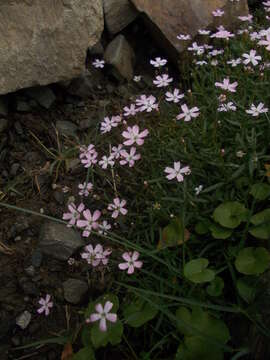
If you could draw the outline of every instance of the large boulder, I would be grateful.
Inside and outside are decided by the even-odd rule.
[[[193,37],[197,34],[198,30],[223,24],[229,28],[233,28],[238,21],[237,16],[248,14],[248,7],[247,0],[234,1],[226,0],[130,0],[140,12],[145,14],[145,17],[149,24],[160,45],[164,47],[169,53],[173,57],[185,49],[187,42],[177,40],[177,34],[189,34]],[[225,10],[225,15],[220,18],[213,17],[212,12],[218,8]]]
[[[104,10],[105,24],[110,34],[115,34],[119,32],[132,22],[137,16],[139,12],[135,8],[130,2],[129,0],[103,0],[104,4]]]
[[[18,89],[51,83],[76,77],[85,69],[86,50],[98,42],[104,27],[102,0],[0,0],[0,22],[1,26],[0,33],[0,94],[4,94]]]

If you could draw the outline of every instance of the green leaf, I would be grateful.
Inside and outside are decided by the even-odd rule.
[[[195,225],[195,229],[196,233],[200,235],[204,235],[204,234],[208,233],[209,229],[209,227],[211,224],[211,222],[207,219],[204,220],[199,222]]]
[[[218,276],[216,276],[214,280],[207,286],[206,290],[209,295],[215,297],[217,297],[221,295],[223,291],[224,286],[224,282],[222,278]]]
[[[254,277],[246,276],[239,279],[238,279],[236,284],[239,295],[248,303],[252,303],[254,301],[256,293],[256,284],[258,280],[253,278]]]
[[[215,221],[226,228],[233,229],[240,225],[242,221],[246,221],[248,212],[244,205],[238,202],[225,202],[227,203],[223,203],[216,208],[213,215]]]
[[[260,212],[252,216],[250,221],[255,226],[250,229],[249,232],[250,233],[255,237],[261,239],[266,239],[266,240],[270,238],[270,209],[266,209],[266,210]]]
[[[213,280],[215,276],[215,272],[213,270],[207,269],[209,262],[207,259],[203,258],[199,258],[199,259],[192,260],[187,263],[184,268],[184,276],[191,281],[195,283],[200,283],[209,282]]]
[[[207,312],[198,307],[193,308],[192,312],[184,307],[177,309],[176,316],[178,320],[177,327],[179,331],[185,335],[184,340],[180,345],[177,352],[176,359],[187,360],[197,360],[198,358],[201,360],[214,360],[223,359],[223,352],[221,348],[224,345],[229,341],[230,337],[229,330],[223,321],[212,316]]]
[[[124,308],[123,313],[127,324],[131,326],[136,328],[141,326],[147,322],[151,320],[157,315],[158,311],[157,309],[152,306],[149,302],[145,302],[145,301],[141,299],[137,299],[130,304]]]
[[[161,249],[169,247],[173,247],[181,245],[189,239],[190,234],[188,230],[184,228],[183,221],[179,218],[175,217],[170,223],[170,224],[165,227],[162,232],[162,237],[160,241],[159,240],[158,248]]]
[[[263,183],[259,183],[253,185],[250,192],[253,197],[258,200],[264,200],[268,198],[270,194],[270,185]]]
[[[89,325],[90,329],[90,334],[91,342],[96,349],[102,346],[106,346],[109,342],[110,344],[115,345],[121,342],[123,331],[123,327],[122,322],[118,320],[114,323],[107,321],[107,332],[102,332],[99,328],[99,321],[93,323]],[[119,307],[119,302],[118,297],[112,294],[108,294],[99,298],[95,302],[90,302],[86,310],[85,315],[87,319],[91,314],[96,312],[95,307],[99,302],[104,306],[107,300],[113,303],[113,307],[110,312],[116,314]],[[87,332],[86,329],[83,335],[83,341],[88,344],[86,336]]]
[[[92,348],[90,347],[86,347],[84,348],[83,348],[78,352],[72,356],[72,360],[96,360],[94,352]]]
[[[210,225],[210,229],[212,236],[216,239],[225,239],[229,238],[232,234],[233,231],[231,229],[227,229],[216,224],[212,224]]]
[[[256,248],[254,247],[248,247],[243,249],[239,252],[237,257],[235,261],[235,266],[238,271],[246,275],[257,275],[262,273],[269,268],[270,262],[270,254],[265,248],[261,247]]]

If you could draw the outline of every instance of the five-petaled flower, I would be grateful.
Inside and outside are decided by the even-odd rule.
[[[149,131],[147,129],[143,130],[140,134],[138,125],[134,125],[131,129],[131,127],[126,128],[128,129],[122,133],[122,136],[126,139],[123,144],[127,146],[130,146],[134,144],[135,143],[140,146],[141,144],[142,146],[144,142],[144,138],[149,134]]]
[[[230,83],[230,79],[229,78],[225,78],[224,80],[223,78],[223,82],[217,82],[216,81],[215,86],[220,88],[224,90],[226,90],[230,92],[236,92],[236,87],[238,86],[238,82],[236,82]]]
[[[250,108],[251,109],[246,110],[246,114],[247,113],[253,116],[253,117],[257,117],[262,113],[266,113],[268,112],[268,108],[265,108],[263,103],[261,101],[256,107],[253,103]]]
[[[174,162],[174,166],[173,168],[169,167],[166,167],[164,171],[164,172],[168,174],[166,176],[168,180],[172,180],[172,179],[176,178],[178,182],[183,182],[184,178],[183,174],[184,175],[189,175],[191,172],[189,165],[182,168],[181,167],[181,163],[179,162]]]
[[[64,219],[62,220],[67,220],[69,221],[67,225],[69,227],[73,227],[71,226],[76,225],[76,223],[80,218],[80,216],[85,207],[83,203],[79,204],[78,208],[75,207],[77,206],[73,203],[68,204],[68,208],[70,212],[68,213],[64,213],[62,218]]]
[[[133,253],[131,252],[126,252],[122,254],[122,258],[126,261],[124,263],[120,263],[118,266],[120,270],[127,270],[127,272],[129,275],[134,273],[135,269],[136,268],[140,269],[143,265],[143,262],[138,260],[140,255],[139,252],[135,251]]]
[[[254,66],[256,66],[259,62],[262,59],[260,55],[256,55],[256,50],[251,49],[249,54],[245,53],[241,56],[244,58],[243,63],[246,65],[250,63]]]
[[[114,200],[113,198],[113,203],[109,204],[108,206],[108,210],[113,211],[112,216],[112,218],[116,218],[120,215],[118,214],[126,215],[128,211],[125,209],[126,201],[127,200],[120,200],[119,198],[115,198]]]
[[[88,237],[93,229],[95,230],[97,229],[99,225],[97,221],[100,217],[101,216],[101,212],[99,210],[95,210],[93,214],[93,216],[89,209],[87,209],[83,211],[83,215],[85,219],[86,220],[79,220],[77,221],[77,225],[79,228],[83,228],[84,230],[82,235],[85,237]]]
[[[129,164],[129,167],[133,167],[135,163],[135,161],[139,160],[141,157],[141,155],[140,154],[136,154],[136,148],[131,146],[129,154],[126,150],[122,150],[120,153],[122,159],[120,160],[120,164],[123,165]]]
[[[97,244],[94,249],[91,243],[84,248],[84,252],[81,255],[82,259],[85,259],[88,263],[94,267],[98,266],[101,262],[103,265],[107,265],[108,261],[109,261],[108,256],[113,252],[109,249],[103,250],[103,246],[101,244]]]
[[[50,312],[50,308],[54,307],[53,306],[53,302],[51,300],[51,296],[48,294],[46,294],[45,298],[39,298],[41,299],[37,302],[42,306],[36,311],[40,314],[44,312],[46,317],[47,316],[48,316]]]
[[[167,64],[167,60],[165,59],[163,59],[159,57],[155,58],[154,60],[150,60],[150,64],[154,66],[155,67],[161,67]]]
[[[104,68],[105,62],[104,60],[95,59],[92,63],[92,65],[96,68]]]
[[[182,112],[176,117],[178,121],[179,120],[183,119],[186,123],[187,122],[191,121],[192,118],[195,118],[199,116],[200,114],[199,109],[198,107],[194,107],[189,109],[187,105],[185,104],[184,104],[181,106]]]
[[[117,321],[117,314],[113,313],[109,313],[113,307],[113,303],[107,300],[103,308],[102,303],[98,303],[95,307],[96,313],[91,314],[89,318],[87,320],[86,318],[86,323],[90,323],[94,322],[99,321],[99,327],[100,331],[105,332],[107,331],[107,321],[114,323]]]
[[[155,80],[153,80],[153,83],[158,87],[167,87],[173,80],[173,78],[169,78],[169,75],[167,74],[164,74],[156,76]]]
[[[184,96],[184,94],[180,93],[180,90],[175,88],[173,92],[166,92],[166,101],[171,102],[178,103]]]

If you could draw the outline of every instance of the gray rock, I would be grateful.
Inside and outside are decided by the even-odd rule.
[[[88,290],[88,286],[87,283],[81,280],[75,279],[70,278],[63,283],[64,295],[65,300],[70,303],[74,304],[78,304],[82,301]]]
[[[8,120],[3,118],[0,118],[0,133],[4,132],[6,130],[8,126]]]
[[[52,222],[45,222],[41,228],[38,247],[43,253],[52,257],[56,259],[62,260],[66,260],[77,250],[84,245],[84,243],[79,233],[73,229],[68,227],[63,224]]]
[[[73,78],[79,75],[85,68],[85,60],[88,47],[95,44],[99,39],[103,30],[104,24],[102,0],[64,0],[60,1],[28,0],[15,0],[11,1],[0,1],[0,18],[4,19],[4,24],[1,28],[0,45],[0,95],[20,89],[40,85],[45,85],[59,81]]]
[[[35,274],[35,269],[33,265],[28,266],[26,269],[25,267],[25,272],[28,276],[33,277]]]
[[[18,135],[22,135],[23,134],[23,130],[21,125],[19,121],[16,121],[14,125],[16,131]]]
[[[77,96],[83,98],[87,98],[93,91],[93,81],[92,81],[90,73],[86,70],[81,76],[72,80],[69,84],[67,91],[69,94]]]
[[[32,315],[31,314],[30,312],[26,310],[16,318],[16,324],[23,330],[27,328],[31,320]]]
[[[36,285],[25,277],[23,277],[19,279],[19,284],[23,291],[26,295],[38,296],[39,292],[39,290]]]
[[[29,103],[26,101],[18,99],[16,103],[16,110],[19,112],[29,112],[31,111],[31,107]]]
[[[47,109],[48,109],[52,106],[56,99],[56,97],[54,93],[49,87],[44,86],[42,87],[36,87],[25,90],[25,92],[30,98],[35,100],[38,104]]]
[[[106,62],[114,67],[123,79],[132,80],[133,78],[133,67],[135,60],[135,54],[133,50],[123,35],[119,35],[107,46],[104,57]]]
[[[90,48],[88,48],[88,50],[89,54],[93,56],[93,55],[102,56],[103,56],[104,52],[104,48],[101,42],[102,41],[100,41],[95,44],[95,45]]]
[[[10,175],[12,176],[16,176],[20,167],[20,164],[18,163],[13,163],[10,170]]]
[[[69,121],[61,120],[57,120],[56,125],[56,127],[60,134],[68,136],[76,136],[76,132],[78,128],[75,124]]]
[[[8,107],[6,102],[4,98],[2,97],[0,97],[0,116],[7,116],[8,114]]]
[[[110,34],[114,34],[118,33],[133,21],[135,20],[139,13],[136,9],[130,2],[129,0],[103,0],[105,24]]]

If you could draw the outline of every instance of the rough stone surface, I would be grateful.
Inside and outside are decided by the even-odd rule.
[[[56,259],[62,260],[66,260],[78,249],[84,245],[84,243],[79,234],[79,233],[63,224],[51,222],[45,222],[41,228],[39,240],[39,247],[41,251],[45,254],[50,256]]]
[[[123,35],[119,35],[110,42],[105,51],[104,57],[106,62],[114,67],[117,71],[124,79],[131,80],[133,77],[133,65],[135,61],[135,54],[133,50]]]
[[[138,12],[135,8],[130,2],[129,0],[103,0],[104,6],[104,10],[105,24],[110,34],[114,34],[118,33],[134,20],[138,16]]]
[[[86,294],[88,290],[88,286],[86,282],[83,281],[78,279],[74,279],[70,278],[63,283],[64,295],[65,300],[70,303],[75,304],[77,304],[81,302]]]
[[[84,70],[87,49],[99,41],[103,28],[103,7],[102,0],[1,0],[0,6],[0,95],[19,89],[39,85],[44,85],[62,80],[70,79],[79,75]]]
[[[159,44],[165,48],[171,57],[174,57],[180,52],[184,50],[188,42],[177,40],[177,34],[189,34],[194,37],[197,33],[199,29],[204,29],[210,26],[224,25],[229,28],[233,27],[235,23],[239,21],[237,18],[238,15],[246,15],[248,12],[248,7],[247,0],[241,0],[238,2],[233,2],[226,0],[151,0],[131,0],[138,10],[146,15],[146,19],[153,33],[156,37]],[[225,10],[225,15],[220,18],[213,17],[212,12],[218,8]]]
[[[91,74],[87,71],[85,71],[78,77],[72,80],[66,90],[69,94],[77,96],[82,98],[86,98],[90,96],[93,91],[93,81],[91,77]]]
[[[8,120],[3,118],[0,118],[0,133],[4,132],[6,130],[8,126]]]

